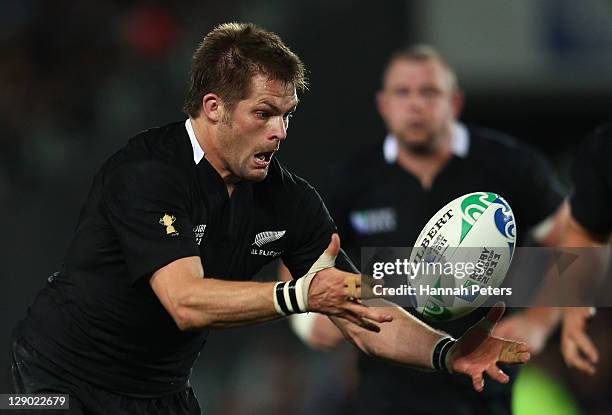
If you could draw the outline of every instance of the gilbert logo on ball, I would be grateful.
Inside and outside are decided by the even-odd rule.
[[[408,283],[415,288],[412,300],[417,311],[429,320],[438,321],[447,321],[462,317],[483,304],[491,294],[512,293],[498,288],[504,280],[513,256],[516,240],[516,228],[513,213],[508,203],[498,194],[490,192],[476,192],[459,197],[441,208],[425,226],[416,241],[409,260],[415,271],[408,279]]]

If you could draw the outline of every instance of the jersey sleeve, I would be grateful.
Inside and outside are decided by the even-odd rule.
[[[607,139],[598,130],[599,135],[593,135],[583,142],[578,151],[572,166],[571,174],[573,183],[573,190],[570,200],[572,215],[584,228],[596,234],[605,235],[612,232],[612,189],[610,161],[612,157],[612,145],[605,145],[604,140],[612,140],[609,128]],[[606,180],[606,172],[608,172],[608,180]]]
[[[282,259],[294,278],[298,278],[304,275],[325,250],[331,241],[331,235],[338,231],[325,205],[316,190],[307,184],[307,187],[296,206],[296,213],[294,219],[296,226],[289,251],[284,254]],[[336,267],[345,271],[358,272],[342,249],[336,260]]]
[[[134,282],[144,276],[152,275],[155,271],[180,258],[199,255],[188,212],[189,196],[189,188],[183,176],[174,168],[159,162],[146,161],[146,162],[131,163],[118,169],[107,179],[103,193],[103,207],[106,217],[117,236],[129,271],[130,280]]]

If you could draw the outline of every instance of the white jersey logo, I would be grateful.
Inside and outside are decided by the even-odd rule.
[[[286,232],[285,229],[281,231],[266,231],[258,233],[255,237],[252,245],[259,247],[274,241],[278,240],[283,237]]]
[[[197,245],[201,245],[202,240],[204,235],[205,229],[207,225],[205,224],[201,224],[194,227],[193,230],[195,238],[195,241]]]
[[[397,228],[397,217],[395,209],[391,207],[386,207],[382,208],[379,208],[364,210],[350,212],[350,221],[353,228],[358,234],[373,234],[387,232],[394,232]]]

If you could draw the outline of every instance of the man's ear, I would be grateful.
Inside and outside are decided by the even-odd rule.
[[[202,114],[210,121],[215,123],[221,121],[223,114],[223,104],[219,96],[213,93],[207,93],[202,99]]]
[[[375,100],[375,104],[379,114],[383,119],[386,112],[386,98],[384,93],[385,92],[381,90],[376,93]]]
[[[458,119],[462,111],[464,106],[465,98],[463,92],[463,91],[458,88],[457,88],[452,92],[451,103],[452,107],[455,118]]]

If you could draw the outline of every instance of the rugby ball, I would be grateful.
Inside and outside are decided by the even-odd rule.
[[[510,288],[499,288],[505,277],[510,266],[514,251],[517,232],[513,213],[509,205],[500,195],[490,192],[475,192],[458,197],[439,210],[424,227],[414,245],[409,259],[412,271],[408,278],[408,284],[413,287],[411,299],[417,312],[426,319],[437,322],[448,321],[464,316],[483,304],[492,295],[507,295],[512,293]]]

